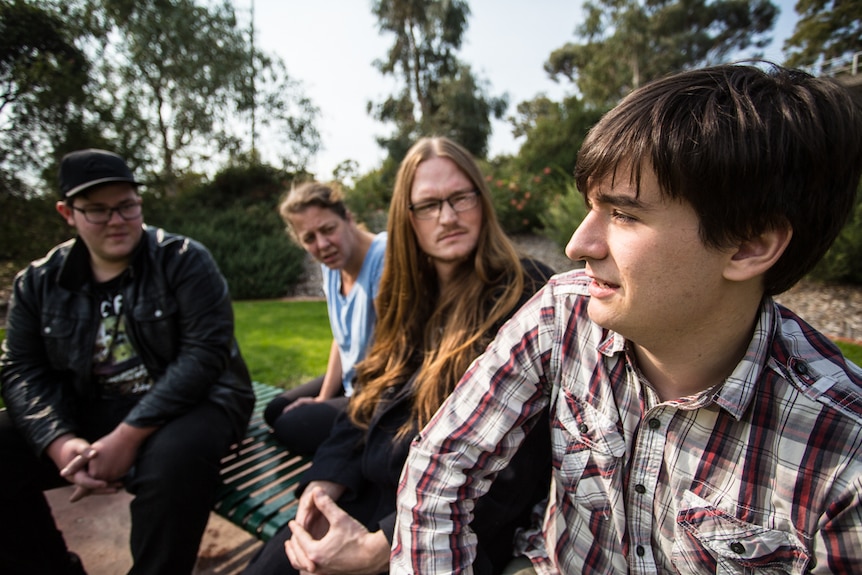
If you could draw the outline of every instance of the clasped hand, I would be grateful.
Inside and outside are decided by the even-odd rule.
[[[307,488],[300,499],[296,519],[289,523],[292,535],[285,543],[285,551],[293,567],[302,572],[329,575],[372,575],[388,571],[390,545],[382,531],[371,533],[360,523],[341,509],[323,487],[311,485]]]
[[[59,439],[59,445],[52,455],[56,464],[60,469],[60,475],[75,485],[70,501],[77,501],[88,495],[116,493],[122,486],[122,477],[127,474],[133,464],[136,454],[136,449],[132,449],[112,433],[91,444],[83,438],[68,436]]]

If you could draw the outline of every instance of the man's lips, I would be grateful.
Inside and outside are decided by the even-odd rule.
[[[444,241],[450,239],[459,237],[465,234],[467,232],[464,230],[453,230],[444,233],[439,236],[438,241]]]
[[[619,287],[619,284],[616,284],[602,280],[598,278],[591,278],[594,284],[602,288],[615,289]]]
[[[120,241],[124,239],[130,235],[126,232],[111,232],[106,235],[107,239],[115,241]]]
[[[600,297],[612,294],[620,287],[619,284],[613,283],[590,275],[591,283],[589,287],[590,294],[594,297]]]

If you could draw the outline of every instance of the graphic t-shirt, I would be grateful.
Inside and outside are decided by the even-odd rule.
[[[123,298],[121,289],[126,274],[120,276],[102,284],[97,284],[96,290],[99,300],[100,325],[96,337],[93,360],[93,375],[103,397],[123,397],[144,395],[152,386],[152,382],[137,352],[132,345],[126,331],[125,319],[122,314]]]

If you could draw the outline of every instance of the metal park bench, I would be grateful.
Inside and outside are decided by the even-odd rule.
[[[271,399],[284,390],[255,381],[254,388],[256,396],[255,408],[245,437],[224,459],[221,475],[223,484],[218,495],[215,512],[259,539],[266,541],[295,516],[297,502],[293,493],[302,473],[310,464],[310,459],[291,454],[273,438],[268,427],[262,418],[262,412]]]

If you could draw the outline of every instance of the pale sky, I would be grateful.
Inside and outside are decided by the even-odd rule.
[[[391,133],[392,127],[377,122],[365,111],[368,100],[377,102],[395,91],[396,84],[389,78],[384,78],[371,63],[384,57],[393,40],[391,35],[379,35],[369,0],[254,0],[255,42],[262,51],[280,56],[292,78],[301,82],[304,91],[321,111],[317,124],[323,147],[308,168],[321,180],[330,179],[335,166],[347,159],[358,161],[360,174],[380,165],[385,155],[374,138]],[[569,82],[555,83],[544,72],[543,65],[552,51],[573,40],[580,13],[581,0],[469,0],[471,14],[459,58],[471,65],[478,77],[487,81],[491,95],[509,94],[509,107],[505,116],[514,115],[517,104],[543,93],[555,101],[573,91]],[[795,0],[774,0],[782,12],[773,31],[774,43],[764,54],[766,59],[781,63],[783,41],[793,30],[797,17],[793,7]],[[508,121],[494,121],[488,156],[517,152],[521,141],[513,139]],[[252,0],[234,0],[240,21],[247,21]],[[266,141],[259,139],[258,144],[266,161]]]

